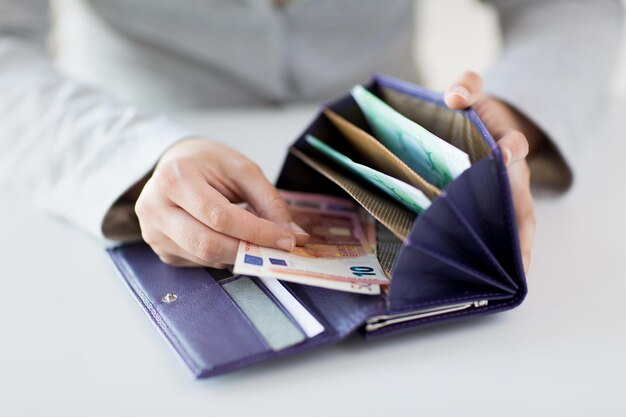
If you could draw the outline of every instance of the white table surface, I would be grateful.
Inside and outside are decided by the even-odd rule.
[[[490,317],[413,332],[367,343],[357,336],[341,344],[205,381],[196,381],[189,377],[108,263],[101,242],[37,210],[26,200],[0,191],[0,416],[197,416],[266,415],[315,416],[326,415],[370,416],[397,415],[464,416],[621,416],[626,415],[626,277],[624,237],[626,233],[623,161],[626,150],[626,101],[622,100],[602,129],[589,138],[596,146],[589,146],[574,189],[563,198],[541,198],[538,202],[538,231],[527,301],[515,310]],[[314,108],[297,108],[288,110],[242,110],[182,115],[179,119],[207,135],[227,142],[256,159],[274,179],[289,143],[312,116]]]

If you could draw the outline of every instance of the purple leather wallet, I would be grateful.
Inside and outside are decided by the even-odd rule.
[[[175,268],[162,263],[147,245],[140,243],[107,249],[109,254],[125,282],[151,319],[194,376],[202,378],[227,372],[273,358],[284,356],[340,341],[355,331],[361,331],[366,338],[379,337],[409,329],[507,310],[515,307],[523,301],[527,292],[508,177],[499,149],[474,110],[454,111],[447,109],[440,95],[408,83],[377,74],[367,88],[401,112],[449,140],[456,138],[482,146],[484,156],[473,159],[471,167],[445,188],[428,209],[417,217],[407,238],[403,241],[393,263],[390,292],[376,296],[348,293],[289,283],[284,286],[326,327],[322,333],[278,352],[271,349],[242,311],[221,286],[215,271],[200,268],[190,269]],[[277,186],[282,189],[330,194],[347,197],[344,191],[290,153],[285,162]],[[302,151],[311,152],[304,138],[306,134],[327,138],[340,134],[324,115],[320,113],[292,146]],[[347,96],[326,106],[365,131],[371,130],[353,98]]]

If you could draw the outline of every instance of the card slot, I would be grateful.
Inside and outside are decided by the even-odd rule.
[[[291,148],[290,153],[299,159],[315,171],[331,181],[347,193],[363,207],[377,220],[390,230],[394,235],[403,240],[407,237],[409,233],[416,216],[410,211],[386,196],[375,193],[369,190],[354,180],[323,163],[313,158],[308,156],[301,151],[295,148]]]
[[[253,279],[259,287],[283,312],[292,322],[296,326],[309,338],[317,337],[326,331],[326,327],[319,321],[319,318],[296,297],[284,283],[274,278],[253,277]]]
[[[359,155],[366,165],[413,186],[421,191],[431,200],[437,197],[441,192],[438,188],[428,182],[414,171],[374,137],[329,109],[325,109],[324,114],[341,133],[341,138],[348,143]]]
[[[304,342],[308,338],[298,324],[274,297],[267,294],[256,279],[242,275],[236,279],[222,284],[222,287],[242,314],[246,317],[249,323],[269,347],[275,352]]]
[[[374,296],[338,291],[317,287],[288,283],[284,283],[290,292],[318,317],[327,329],[332,329],[335,337],[343,338],[357,330],[364,323],[367,318],[375,315],[382,314],[386,311],[386,303],[383,296]]]

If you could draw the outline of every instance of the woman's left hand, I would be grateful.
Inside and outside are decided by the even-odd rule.
[[[530,171],[526,159],[529,152],[539,147],[543,138],[543,134],[533,123],[520,113],[502,101],[483,93],[483,85],[481,77],[474,72],[466,71],[445,91],[445,102],[451,109],[461,109],[473,106],[491,134],[496,140],[501,149],[508,172],[511,186],[516,218],[518,227],[524,267],[525,271],[529,269],[536,225],[534,202],[530,188]]]

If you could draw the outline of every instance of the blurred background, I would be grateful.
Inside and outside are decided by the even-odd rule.
[[[122,98],[137,101],[137,97],[145,98],[145,105],[153,110],[171,109],[173,98],[165,91],[155,92],[152,85],[167,85],[167,80],[151,79],[144,69],[132,66],[136,55],[142,52],[110,30],[85,6],[85,0],[53,0],[53,10],[63,11],[55,14],[63,18],[56,18],[54,45],[58,64],[64,71],[81,80],[96,86],[106,84],[108,90]],[[414,56],[421,74],[423,85],[441,91],[464,70],[471,69],[481,73],[495,61],[500,47],[498,20],[494,9],[486,2],[475,0],[416,0]],[[614,92],[619,95],[626,95],[626,42],[623,42],[621,60],[614,79]],[[125,62],[124,67],[116,66],[116,62]]]
[[[446,1],[428,0],[417,1],[418,7],[416,19],[417,37],[415,45],[416,57],[424,76],[425,84],[435,89],[443,89],[463,70],[468,68],[483,72],[495,61],[499,50],[497,16],[493,9],[482,1],[470,0],[450,0]],[[626,94],[626,42],[623,41],[621,58],[614,81],[614,91],[621,95]]]

